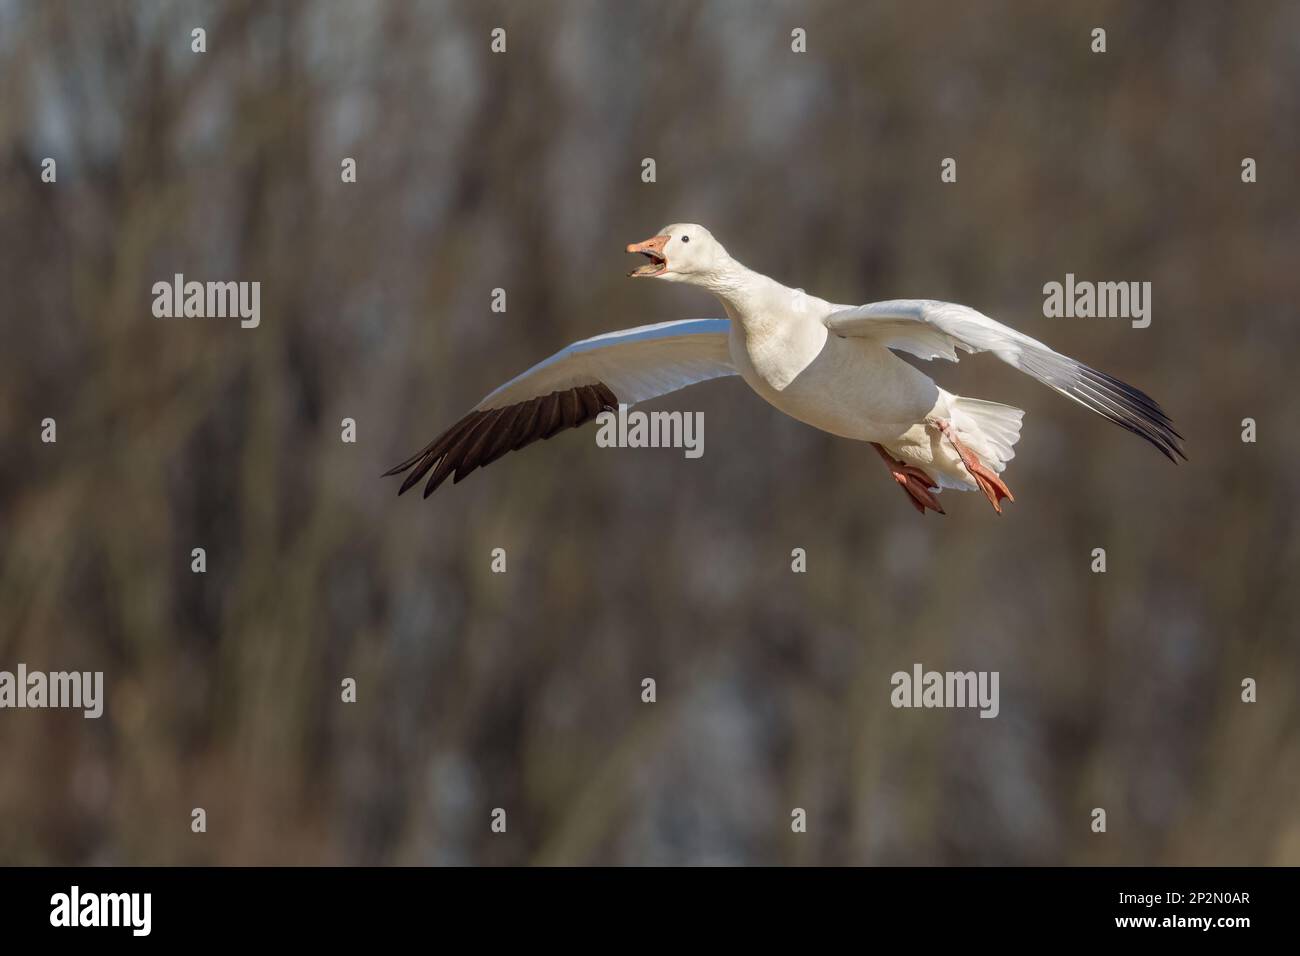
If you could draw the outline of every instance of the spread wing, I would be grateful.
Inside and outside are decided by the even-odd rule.
[[[398,492],[402,494],[432,471],[423,493],[426,498],[451,474],[454,483],[509,452],[590,421],[603,410],[616,410],[619,404],[634,404],[706,380],[735,373],[728,347],[729,321],[721,319],[697,319],[662,323],[608,333],[574,343],[494,390],[468,413],[418,453],[385,473],[385,477],[409,471]]]
[[[1180,443],[1182,438],[1160,406],[1145,393],[1117,379],[1052,350],[1044,344],[965,306],[932,300],[893,300],[840,309],[827,315],[825,325],[835,334],[876,338],[887,348],[902,350],[926,360],[941,358],[957,362],[957,348],[970,353],[987,351],[1081,405],[1147,440],[1174,462],[1177,455],[1186,459]]]

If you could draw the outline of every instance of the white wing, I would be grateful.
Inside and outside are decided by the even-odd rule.
[[[737,373],[730,360],[728,341],[730,323],[724,319],[699,319],[666,322],[603,334],[572,344],[494,390],[475,406],[475,410],[491,409],[583,385],[605,384],[623,404],[633,404],[686,387],[697,382]]]
[[[958,361],[957,348],[970,353],[987,351],[1081,405],[1149,441],[1174,462],[1176,455],[1186,458],[1171,420],[1154,400],[1136,388],[1059,353],[1040,342],[965,306],[933,300],[893,300],[840,309],[826,316],[826,327],[839,335],[876,338],[887,348],[903,350],[928,361],[937,358]]]
[[[384,474],[393,475],[410,470],[399,490],[400,495],[433,470],[424,492],[425,498],[454,472],[454,483],[505,454],[591,420],[603,410],[616,409],[619,404],[634,404],[712,378],[735,374],[728,347],[729,322],[718,318],[667,322],[604,334],[574,343],[491,392],[464,417],[411,458]]]

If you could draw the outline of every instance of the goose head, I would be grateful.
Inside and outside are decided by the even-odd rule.
[[[659,278],[669,281],[684,282],[704,286],[728,260],[727,253],[707,229],[697,224],[677,223],[662,228],[655,236],[641,242],[627,245],[626,252],[645,255],[650,261],[629,273],[632,278]]]

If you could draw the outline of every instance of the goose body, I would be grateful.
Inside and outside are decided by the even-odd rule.
[[[627,247],[651,260],[631,275],[696,284],[718,297],[727,318],[669,322],[611,333],[575,343],[490,393],[465,417],[389,474],[408,473],[399,494],[427,476],[426,497],[450,475],[456,481],[510,451],[589,421],[603,410],[641,401],[714,377],[738,374],[757,395],[789,416],[833,435],[872,444],[918,511],[944,511],[935,495],[940,488],[982,490],[996,511],[1012,495],[999,476],[1013,456],[1024,412],[1006,405],[953,395],[895,353],[902,350],[923,359],[957,360],[957,351],[988,351],[1078,403],[1146,439],[1172,460],[1182,456],[1180,437],[1161,408],[1143,392],[1051,350],[1047,346],[965,306],[931,300],[894,300],[859,306],[836,305],[741,266],[701,225],[674,223],[650,239]]]
[[[730,320],[729,341],[730,355],[739,375],[764,400],[791,417],[840,437],[889,445],[900,441],[939,404],[942,393],[928,376],[870,340],[834,335],[825,324],[825,318],[840,307],[793,289],[778,285],[756,306],[723,304]]]

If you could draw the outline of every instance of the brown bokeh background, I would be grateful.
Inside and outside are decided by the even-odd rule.
[[[848,863],[1300,864],[1300,735],[1296,397],[1300,5],[652,2],[94,3],[0,4],[0,668],[104,670],[105,717],[55,711],[0,711],[0,863]],[[1018,499],[999,520],[978,496],[947,493],[948,518],[917,517],[867,446],[835,439],[782,416],[730,378],[653,402],[705,413],[705,453],[597,449],[591,427],[527,449],[422,502],[379,477],[500,382],[570,341],[610,329],[721,312],[701,291],[625,280],[623,245],[677,219],[703,222],[747,265],[838,302],[921,296],[966,302],[1158,397],[1185,436],[1190,462],[1175,468],[1147,446],[986,355],[928,369],[951,390],[1027,408],[1023,440],[1006,476]],[[889,675],[912,666],[1001,672],[1001,715],[891,709]],[[262,324],[153,318],[151,286],[179,271],[191,279],[261,281]],[[1079,278],[1153,282],[1153,323],[1042,317],[1043,283]],[[958,159],[958,183],[940,183],[940,159]],[[1108,29],[1108,53],[1089,52],[1092,27]],[[42,418],[58,420],[58,444],[40,443]],[[340,183],[342,157],[357,159],[359,182]],[[207,574],[190,573],[191,548],[207,549]],[[1258,680],[1259,703],[1240,702],[1242,678]],[[507,834],[489,832],[492,808],[508,810]],[[507,54],[488,52],[495,26],[507,28]],[[808,550],[808,573],[790,573],[792,548]],[[808,810],[808,833],[791,833],[791,808]],[[1107,809],[1108,833],[1090,832],[1091,808]],[[339,702],[345,676],[359,681],[358,703]],[[641,703],[641,678],[657,679],[658,703]],[[494,547],[507,549],[508,573],[489,573]],[[57,159],[58,184],[39,182],[45,156]],[[208,833],[190,832],[191,808],[207,810]],[[207,29],[207,54],[189,51],[193,27]],[[1259,183],[1240,182],[1245,156],[1258,160]],[[343,417],[358,421],[358,443],[339,441]],[[792,28],[807,29],[808,53],[790,52]],[[657,159],[658,182],[641,183],[641,158]],[[1258,420],[1258,443],[1240,441],[1242,418]],[[1089,572],[1094,547],[1107,549],[1107,574]],[[507,313],[490,311],[492,288],[508,290]]]

